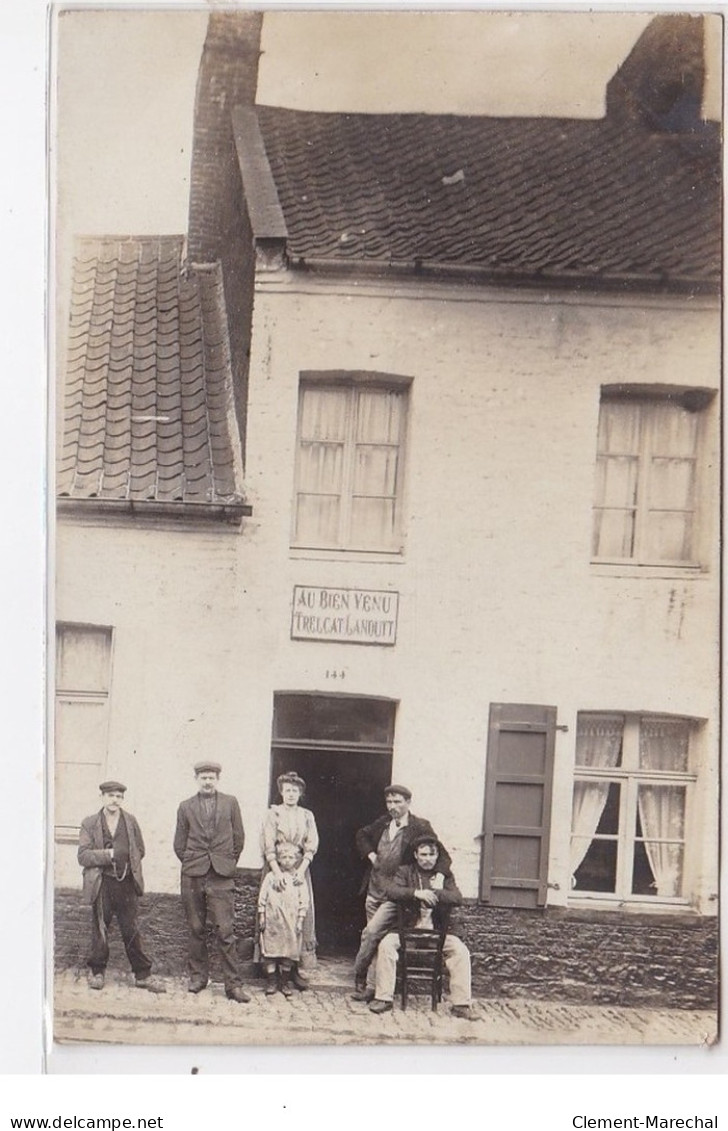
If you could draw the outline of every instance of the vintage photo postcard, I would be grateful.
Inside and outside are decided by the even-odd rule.
[[[174,1045],[714,1045],[718,1028],[719,622],[722,16],[705,12],[287,11],[213,5],[187,9],[55,8],[52,24],[56,401],[53,615],[56,637],[50,760],[54,873],[53,1040]]]

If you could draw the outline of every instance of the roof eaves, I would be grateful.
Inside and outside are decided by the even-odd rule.
[[[59,496],[56,501],[58,515],[85,518],[103,518],[134,519],[152,521],[160,519],[184,523],[212,523],[219,522],[239,525],[244,517],[252,515],[252,505],[239,500],[222,503],[195,503],[184,501],[164,502],[152,499],[146,500],[116,499],[92,497],[83,498]]]
[[[259,266],[281,266],[285,256],[288,232],[282,208],[268,159],[255,108],[243,106],[234,106],[232,112],[233,132],[243,186],[252,230],[256,245],[263,253]]]
[[[300,257],[291,261],[291,268],[316,273],[350,275],[360,273],[367,276],[396,277],[410,276],[421,280],[454,279],[487,285],[516,285],[537,287],[550,286],[564,288],[613,291],[617,289],[659,293],[672,292],[679,293],[712,294],[720,292],[721,280],[672,272],[643,273],[565,270],[545,267],[535,271],[518,271],[512,267],[425,260],[401,261],[380,259],[362,260],[345,260],[332,257]]]

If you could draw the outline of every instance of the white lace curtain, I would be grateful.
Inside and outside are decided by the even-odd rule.
[[[646,853],[654,877],[656,894],[665,897],[675,897],[681,894],[685,808],[685,787],[677,784],[644,784],[639,786],[638,805]],[[688,768],[689,725],[686,720],[663,719],[644,719],[641,724],[639,753],[641,770],[686,772]]]
[[[619,761],[624,721],[622,715],[598,715],[580,716],[577,727],[576,768],[583,767],[608,769],[615,767]],[[577,781],[574,786],[572,823],[571,864],[572,879],[587,853],[592,841],[607,800],[609,789],[609,781]]]

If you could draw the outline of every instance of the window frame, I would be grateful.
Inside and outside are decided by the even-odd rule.
[[[615,384],[601,386],[598,409],[595,472],[591,513],[591,564],[595,567],[616,567],[633,569],[637,573],[663,573],[693,575],[706,569],[706,550],[704,488],[706,437],[709,408],[718,391],[702,386],[674,386],[663,384]],[[641,424],[634,515],[635,529],[634,534],[635,552],[626,558],[615,554],[598,554],[594,544],[596,518],[598,511],[612,509],[598,502],[597,498],[600,426],[603,405],[608,402],[648,406],[671,405],[696,415],[696,428],[691,516],[690,557],[683,559],[663,559],[647,554],[643,547],[645,539],[647,500],[642,501],[649,480],[653,430],[653,420],[649,419],[647,427]]]
[[[58,814],[55,810],[57,789],[55,784],[61,767],[65,765],[88,765],[97,767],[97,777],[101,778],[107,765],[114,641],[115,634],[112,626],[83,622],[57,621],[55,627],[56,647],[54,701],[54,838],[60,843],[77,841],[81,821],[75,824],[62,823],[57,820]],[[62,686],[58,666],[58,645],[64,630],[104,634],[108,642],[106,653],[105,688],[86,689]],[[70,704],[97,704],[105,710],[102,725],[104,738],[102,754],[98,762],[61,759],[60,755],[58,729],[58,708],[61,703]]]
[[[572,885],[569,893],[569,904],[574,906],[598,903],[654,910],[671,907],[686,908],[692,904],[685,892],[688,888],[691,864],[691,834],[698,772],[696,768],[696,736],[702,721],[690,716],[652,712],[594,711],[579,711],[580,716],[611,714],[622,717],[621,766],[596,767],[582,766],[576,760],[579,750],[575,750],[569,842],[570,849],[574,839],[574,785],[579,781],[618,784],[620,788],[618,823],[617,832],[600,834],[595,830],[590,839],[590,845],[597,840],[616,843],[615,891],[576,890]],[[680,843],[683,847],[681,896],[649,895],[631,892],[636,844],[648,841],[652,843]],[[651,838],[636,835],[636,822],[639,788],[643,785],[673,785],[684,789],[683,837]],[[639,765],[640,726],[644,720],[661,720],[685,723],[688,730],[688,761],[686,770],[666,770],[642,769]],[[571,884],[575,877],[570,873]]]
[[[410,415],[410,393],[413,380],[410,376],[359,370],[306,371],[299,372],[295,449],[293,499],[291,516],[290,548],[294,553],[329,554],[345,557],[352,555],[381,559],[386,556],[400,558],[404,551],[404,524],[403,520],[406,458]],[[300,489],[302,462],[301,428],[303,416],[303,400],[306,389],[323,390],[329,388],[348,390],[350,403],[346,407],[346,434],[343,447],[341,510],[339,517],[337,543],[316,541],[312,538],[297,538],[299,499],[303,493]],[[392,497],[394,506],[393,536],[390,545],[370,546],[358,544],[353,535],[351,519],[354,490],[354,479],[359,392],[378,391],[397,394],[403,399],[397,451],[397,465],[394,490]]]

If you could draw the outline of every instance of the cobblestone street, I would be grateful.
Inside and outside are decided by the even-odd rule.
[[[695,1046],[714,1044],[717,1038],[717,1016],[713,1012],[580,1006],[520,999],[479,1000],[474,1003],[475,1022],[453,1017],[446,1001],[433,1013],[426,998],[413,999],[404,1013],[396,1002],[393,1012],[378,1016],[371,1014],[366,1005],[350,1001],[349,969],[323,962],[313,989],[288,1000],[279,995],[265,997],[261,983],[252,978],[246,986],[253,999],[249,1005],[228,1002],[221,985],[212,985],[198,995],[189,995],[185,980],[166,978],[167,995],[151,995],[135,988],[130,977],[110,973],[103,991],[90,990],[84,973],[65,971],[56,977],[54,1039],[63,1042],[83,1041],[161,1045],[409,1045],[656,1045]]]

